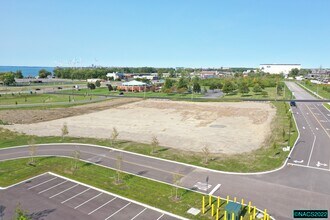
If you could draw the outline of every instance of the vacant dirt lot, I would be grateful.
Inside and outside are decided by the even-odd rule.
[[[190,151],[200,151],[204,146],[208,146],[212,153],[222,153],[229,154],[247,152],[260,147],[269,136],[271,131],[270,124],[276,112],[275,108],[269,104],[265,103],[244,102],[236,103],[201,103],[179,102],[159,100],[145,100],[143,101],[131,103],[92,113],[44,122],[29,124],[4,126],[10,129],[26,133],[43,136],[56,135],[61,135],[61,129],[64,123],[67,123],[70,136],[79,136],[101,138],[109,138],[113,127],[116,127],[119,132],[119,138],[139,142],[150,143],[153,135],[157,135],[160,145]]]

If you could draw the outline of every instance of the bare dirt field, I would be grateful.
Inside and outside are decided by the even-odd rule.
[[[112,128],[116,127],[119,132],[119,139],[130,140],[137,142],[150,143],[153,135],[157,136],[160,145],[187,151],[200,151],[204,146],[208,146],[209,150],[213,153],[221,153],[230,154],[246,152],[256,149],[262,146],[269,137],[271,130],[271,123],[277,110],[271,104],[265,103],[244,102],[232,103],[198,103],[160,100],[145,100],[143,101],[126,104],[95,112],[44,122],[29,124],[19,124],[3,126],[9,129],[34,135],[45,136],[61,135],[61,129],[64,123],[68,124],[69,136],[104,138],[108,138],[111,136]]]

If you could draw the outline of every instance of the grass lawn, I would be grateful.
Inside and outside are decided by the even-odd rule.
[[[156,97],[163,98],[170,98],[168,99],[175,98],[190,98],[193,96],[190,94],[185,94],[173,93],[169,94],[161,92],[152,92],[150,91],[145,93],[143,92],[123,92],[125,97],[135,97],[158,98]],[[80,91],[76,91],[74,92],[78,94],[99,95],[105,95],[118,96],[120,92],[118,91],[108,91],[108,88],[104,87],[103,87],[98,88],[94,89],[96,90],[82,89]],[[201,94],[193,94],[194,99],[195,98],[202,97],[204,96]],[[67,90],[69,91],[61,91],[61,93],[71,93],[72,91]]]
[[[287,103],[281,102],[272,102],[277,109],[276,117],[272,124],[273,131],[271,136],[264,146],[257,150],[247,153],[238,154],[229,156],[227,155],[214,155],[208,164],[203,163],[203,157],[200,153],[180,151],[172,148],[159,147],[156,153],[151,154],[152,149],[151,145],[127,141],[118,141],[114,147],[124,150],[167,159],[219,170],[237,172],[254,172],[270,170],[280,167],[287,156],[289,152],[283,152],[282,147],[287,146],[289,125],[288,115],[287,114],[289,107]],[[31,136],[24,135],[0,128],[1,135],[0,144],[0,148],[22,145],[26,145]],[[66,137],[63,142],[80,143],[87,143],[105,146],[111,146],[110,141],[105,139],[79,138]],[[34,137],[36,143],[61,143],[62,141],[61,137]],[[294,123],[292,124],[290,144],[292,146],[297,136],[297,129]]]
[[[322,104],[329,110],[330,110],[330,104],[326,103]]]
[[[245,99],[243,98],[250,99],[274,99],[275,101],[275,97],[277,100],[286,99],[290,99],[291,97],[291,93],[289,89],[285,86],[285,93],[283,89],[283,91],[281,95],[276,95],[276,87],[268,87],[263,90],[269,94],[266,96],[264,96],[260,93],[254,93],[253,91],[253,87],[250,87],[250,92],[246,94],[236,93],[228,94],[222,97],[224,98],[221,99]]]
[[[15,95],[9,94],[5,94],[7,95],[1,95],[0,100],[0,104],[3,105],[27,104],[35,104],[56,103],[65,102],[74,101],[84,101],[84,100],[88,101],[91,97],[77,96],[72,96],[57,94],[13,94]]]
[[[174,200],[173,198],[175,194],[175,187],[166,184],[160,183],[132,175],[121,173],[122,184],[115,184],[116,171],[95,165],[83,162],[78,162],[78,169],[74,171],[73,168],[74,161],[68,158],[48,157],[41,157],[36,159],[36,166],[28,165],[29,159],[22,159],[0,162],[0,186],[4,187],[18,182],[45,172],[50,171],[58,174],[102,189],[146,204],[150,205],[175,214],[189,218],[200,219],[213,219],[209,211],[204,214],[200,214],[195,217],[186,213],[190,207],[201,208],[202,195],[198,193],[182,189],[178,189],[178,195],[180,196],[180,200]],[[221,201],[220,213],[224,214],[225,201]],[[245,211],[244,219],[249,219],[249,214]]]
[[[326,99],[330,99],[330,92],[327,91],[323,88],[330,88],[330,85],[321,85],[310,83],[311,84],[303,82],[301,83],[297,83],[300,84],[311,90],[321,96]]]

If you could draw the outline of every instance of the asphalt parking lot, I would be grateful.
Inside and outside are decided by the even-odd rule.
[[[64,219],[95,219],[106,220],[111,219],[158,220],[181,219],[175,216],[130,200],[118,196],[90,186],[52,174],[47,173],[0,191],[0,219],[12,219],[16,205],[20,203],[22,209],[28,210],[31,215],[32,219]]]

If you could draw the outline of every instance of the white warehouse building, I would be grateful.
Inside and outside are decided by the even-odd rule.
[[[289,74],[289,73],[292,69],[296,68],[300,70],[301,68],[301,64],[260,64],[259,68],[260,68],[261,71],[272,74]]]

